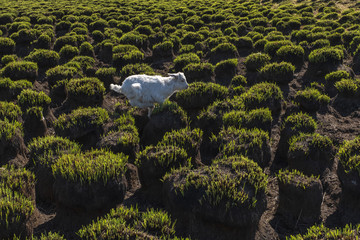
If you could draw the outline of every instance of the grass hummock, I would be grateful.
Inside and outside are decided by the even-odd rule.
[[[93,150],[86,152],[82,153],[70,154],[65,154],[60,157],[52,166],[53,175],[57,178],[57,177],[61,177],[70,182],[79,182],[82,184],[90,184],[93,182],[103,182],[104,186],[108,181],[117,179],[125,174],[126,170],[127,157],[123,154],[114,154],[108,151],[104,150]]]
[[[186,196],[195,189],[200,193],[200,198],[193,200],[202,205],[207,204],[213,207],[220,205],[225,205],[227,209],[235,207],[243,206],[251,208],[255,207],[257,203],[257,195],[265,192],[268,182],[267,176],[264,174],[262,169],[253,161],[243,156],[233,156],[220,159],[212,165],[192,170],[186,167],[172,171],[172,172],[164,176],[164,181],[172,179],[175,177],[178,181],[174,183],[175,193],[178,195]]]

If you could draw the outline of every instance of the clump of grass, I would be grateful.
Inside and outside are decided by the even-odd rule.
[[[66,79],[71,79],[74,75],[78,73],[78,69],[75,67],[67,66],[63,65],[59,65],[46,71],[46,77],[50,86],[50,87],[54,86],[57,82]]]
[[[191,44],[191,45],[195,44],[195,43],[203,40],[203,36],[199,33],[195,32],[188,32],[188,34],[187,32],[181,40],[181,42],[184,46],[184,44]]]
[[[222,59],[234,58],[238,55],[237,48],[231,43],[222,43],[211,49],[210,54],[213,59],[218,58],[221,56],[225,55],[227,57],[222,57]]]
[[[185,53],[178,56],[174,59],[174,67],[175,71],[183,71],[184,68],[189,64],[200,63],[200,58],[194,53]]]
[[[10,122],[12,122],[19,119],[21,117],[22,113],[22,112],[19,106],[11,102],[6,102],[0,101],[0,119],[3,120],[7,120]]]
[[[14,40],[17,44],[29,44],[34,41],[35,41],[38,35],[38,31],[37,31],[34,29],[20,29],[19,31],[14,33],[10,35],[10,38]]]
[[[244,36],[242,37],[236,38],[234,41],[235,46],[239,49],[252,49],[253,47],[253,41],[250,37]]]
[[[139,50],[136,46],[128,44],[121,44],[116,46],[115,46],[112,51],[113,51],[113,54],[121,53],[125,53],[127,52]]]
[[[345,225],[345,227],[341,228],[337,228],[331,229],[326,227],[322,224],[320,225],[315,225],[307,229],[307,232],[302,234],[295,235],[291,235],[286,237],[286,240],[294,240],[315,239],[356,239],[360,234],[360,226],[359,224],[355,225],[349,224]]]
[[[17,61],[18,59],[17,55],[11,54],[9,55],[5,55],[1,58],[1,62],[3,65],[7,65],[9,63]]]
[[[77,40],[76,36],[72,35],[73,36],[67,35],[65,35],[57,38],[54,44],[54,49],[55,51],[59,51],[62,47],[66,45],[77,46]]]
[[[79,54],[83,56],[87,56],[92,57],[94,56],[94,47],[88,42],[84,42],[80,45],[79,50]]]
[[[257,71],[270,62],[271,58],[268,54],[266,54],[259,52],[261,53],[253,53],[246,57],[244,64],[245,64],[247,71]]]
[[[307,89],[300,91],[297,92],[295,96],[295,102],[299,103],[302,108],[309,111],[318,110],[321,105],[325,105],[329,103],[330,101],[330,97],[325,94],[321,94],[320,91],[314,88],[307,88]]]
[[[67,153],[71,153],[75,154],[80,152],[81,150],[80,146],[76,143],[65,138],[58,136],[46,136],[44,137],[39,137],[34,139],[28,144],[29,154],[30,166],[43,166],[49,168],[56,160],[60,155]]]
[[[175,222],[173,222],[167,212],[150,208],[143,212],[141,212],[136,208],[132,207],[128,208],[123,206],[111,210],[109,214],[86,226],[83,226],[77,233],[78,236],[83,239],[97,239],[100,237],[104,237],[107,239],[126,238],[143,239],[147,238],[152,239],[152,238],[167,239],[180,239],[175,236]]]
[[[299,133],[301,134],[295,136],[291,138],[289,142],[290,146],[289,148],[289,152],[293,152],[301,150],[302,151],[306,153],[309,153],[313,147],[313,149],[326,149],[333,146],[333,144],[330,138],[326,136],[323,136],[319,134],[315,133]],[[309,145],[307,146],[303,145],[302,142],[309,138],[311,139],[311,140]]]
[[[305,175],[301,172],[295,169],[290,171],[291,170],[284,170],[280,169],[276,176],[277,176],[278,180],[284,184],[294,184],[298,187],[305,189],[311,185],[313,181],[319,180],[319,176],[313,176],[315,175],[307,176]]]
[[[76,46],[72,46],[67,44],[61,48],[59,52],[60,57],[62,61],[67,61],[73,58],[78,55],[79,55],[79,50]]]
[[[9,188],[13,191],[17,192],[34,201],[35,201],[34,196],[32,196],[32,191],[35,187],[35,175],[31,172],[30,171],[23,168],[15,168],[14,166],[8,165],[4,165],[0,170],[0,177],[1,183],[0,185]]]
[[[100,79],[103,83],[107,85],[109,83],[114,81],[113,78],[115,76],[116,72],[116,68],[100,68],[95,72],[95,76]]]
[[[284,61],[290,62],[293,64],[302,64],[303,62],[305,53],[303,48],[301,46],[293,45],[287,45],[279,48],[276,52],[276,57],[281,60]]]
[[[49,68],[54,67],[57,65],[60,58],[59,54],[56,52],[51,50],[43,49],[34,49],[26,58],[25,56],[25,60],[29,61],[36,62],[39,67],[45,68]]]
[[[152,113],[154,115],[163,112],[168,111],[172,112],[172,113],[180,116],[181,120],[187,122],[187,115],[185,111],[175,102],[169,101],[171,100],[167,100],[161,104],[156,104]]]
[[[105,135],[108,136],[112,136],[116,135],[117,137],[117,146],[115,146],[113,152],[118,152],[119,151],[123,152],[128,155],[130,156],[129,160],[133,160],[135,157],[134,155],[138,148],[138,145],[140,141],[138,130],[135,125],[135,120],[133,116],[131,114],[127,113],[120,116],[114,121],[114,125],[115,129],[110,131]],[[119,144],[120,146],[120,151],[119,148]]]
[[[37,48],[42,49],[50,49],[51,45],[51,37],[49,35],[45,34],[41,34],[38,38],[36,42],[36,44]]]
[[[259,109],[255,109],[250,111],[234,110],[224,114],[223,116],[223,120],[224,126],[233,126],[239,128],[249,128],[247,129],[257,128],[261,129],[265,131],[269,131],[271,127],[271,123],[273,119],[271,113],[271,111],[267,108],[261,108]]]
[[[1,56],[9,54],[13,54],[15,50],[15,45],[16,45],[15,41],[10,38],[4,37],[0,37],[0,54]]]
[[[345,79],[341,79],[341,80],[336,82],[334,86],[341,95],[345,96],[352,97],[358,94],[359,84],[360,86],[360,81],[357,79],[352,79],[349,78]]]
[[[315,175],[323,175],[326,169],[331,169],[333,164],[334,156],[334,147],[333,143],[329,137],[321,135],[317,133],[300,133],[300,134],[292,136],[289,141],[289,146],[287,158],[288,164],[291,169],[297,169],[308,175],[314,174]]]
[[[197,128],[196,129],[184,128],[183,129],[175,130],[165,133],[162,140],[158,143],[158,145],[167,146],[176,146],[182,148],[187,152],[188,156],[193,158],[195,161],[194,157],[195,158],[199,150],[200,145],[202,141],[203,131]]]
[[[286,84],[292,80],[295,69],[295,68],[291,63],[285,62],[281,62],[279,63],[271,63],[264,66],[260,69],[260,76],[266,81],[272,81],[276,82],[280,84]]]
[[[148,146],[136,156],[135,165],[138,166],[142,181],[143,186],[148,186],[152,183],[157,182],[169,171],[174,168],[178,168],[182,166],[187,166],[191,165],[191,158],[188,158],[188,155],[185,150],[176,146],[166,145],[160,145],[156,146]]]
[[[37,106],[44,108],[42,109],[47,109],[47,108],[51,102],[51,98],[43,92],[39,92],[29,89],[24,89],[18,96],[18,103],[22,109],[26,109],[30,107]]]
[[[2,13],[0,16],[0,24],[4,25],[10,23],[12,23],[14,20],[14,15],[10,13]]]
[[[119,40],[120,44],[125,44],[134,45],[140,48],[143,46],[146,41],[147,37],[146,35],[141,34],[134,32],[129,32],[124,34],[123,34]]]
[[[313,50],[321,48],[330,47],[330,41],[327,39],[317,39],[317,40],[311,43],[311,49]]]
[[[22,128],[22,124],[16,121],[11,122],[7,121],[0,120],[0,139],[3,139],[7,141],[11,139],[15,134],[19,134],[19,132],[21,136],[23,133]]]
[[[103,30],[107,27],[109,27],[109,22],[104,19],[99,19],[95,21],[90,23],[89,25],[90,29],[94,30],[105,31]]]
[[[37,77],[38,73],[38,67],[36,63],[27,61],[17,61],[15,62],[11,62],[4,67],[1,71],[1,75],[5,77],[11,78],[13,80],[17,80],[26,79],[31,81],[35,81]]]
[[[233,110],[242,110],[244,109],[244,105],[242,101],[239,97],[235,97],[232,99],[218,100],[216,101],[205,109],[201,111],[199,115],[197,117],[197,121],[202,124],[198,124],[203,130],[207,130],[207,131],[203,133],[217,133],[222,127],[222,116],[227,112]]]
[[[155,73],[151,66],[147,65],[149,64],[141,63],[138,63],[134,64],[129,64],[123,67],[119,73],[122,78],[125,78],[131,75],[138,74],[144,74],[151,75],[155,75]]]
[[[31,236],[30,239],[33,240],[66,240],[63,235],[60,234],[55,232],[56,233],[50,232],[43,233],[42,232],[40,236]],[[16,236],[14,236],[13,240],[22,240]]]
[[[355,139],[351,140],[345,140],[339,148],[337,155],[339,158],[340,162],[343,167],[345,171],[345,173],[356,172],[360,177],[360,159],[359,155],[360,151],[360,138],[356,137]]]
[[[220,155],[225,156],[244,155],[250,158],[256,162],[261,166],[265,166],[270,158],[269,151],[269,134],[262,130],[255,128],[253,129],[237,128],[230,126],[231,127],[224,128],[216,135],[212,135],[210,139],[213,145],[218,147]]]
[[[211,81],[211,77],[214,75],[214,71],[215,67],[210,63],[190,63],[184,68],[183,69],[184,73],[186,76],[189,82],[189,83],[196,82],[209,82]]]
[[[9,100],[15,100],[18,94],[20,94],[20,92],[26,89],[31,89],[32,87],[32,83],[26,80],[22,80],[12,81],[11,79],[7,78],[0,78],[0,90],[1,90],[7,94],[8,94],[8,98],[6,95],[2,97],[4,98],[2,99]]]
[[[288,40],[281,40],[279,41],[270,41],[265,44],[264,48],[264,52],[270,55],[270,56],[274,56],[279,49],[284,46],[292,45],[292,42]]]
[[[283,95],[281,90],[276,84],[272,83],[263,82],[258,84],[253,85],[250,89],[241,95],[240,96],[247,110],[259,108],[264,108],[268,107],[272,112],[278,111],[281,107],[281,102],[283,99]]]
[[[341,80],[342,79],[348,79],[350,78],[350,74],[347,72],[343,70],[340,70],[336,71],[329,73],[325,75],[325,81],[328,83],[332,83],[332,84],[336,82]]]
[[[1,184],[0,187],[0,227],[2,230],[0,236],[7,238],[4,236],[12,236],[19,233],[18,231],[24,231],[24,226],[33,213],[34,211],[34,206],[31,200],[25,197],[21,194]]]
[[[171,57],[173,53],[174,44],[170,41],[165,41],[154,45],[153,48],[153,54],[154,56],[167,57]]]
[[[247,84],[247,80],[245,76],[241,75],[237,75],[233,77],[231,81],[231,86],[237,88],[235,87],[246,86]]]
[[[131,50],[124,52],[118,52],[120,53],[115,52],[113,55],[113,66],[117,68],[120,68],[128,64],[134,64],[139,63],[144,59],[144,55],[140,50],[136,49],[132,50]]]
[[[222,76],[223,75],[231,75],[231,79],[236,73],[236,69],[238,64],[238,59],[236,58],[230,58],[232,59],[228,59],[218,62],[215,66],[215,70],[214,68],[215,73],[218,78]]]
[[[95,127],[100,128],[109,118],[108,112],[104,109],[99,107],[95,108],[90,107],[86,108],[79,108],[74,110],[68,114],[61,114],[55,123],[55,130],[61,131],[64,130],[69,130],[75,128],[82,128],[86,129],[88,128]]]
[[[171,181],[175,178],[178,179],[173,186],[176,194],[185,198],[194,199],[189,203],[192,205],[208,205],[212,207],[224,206],[227,210],[231,208],[243,206],[249,208],[255,208],[262,195],[266,190],[268,180],[262,169],[253,161],[243,156],[235,156],[226,158],[219,160],[211,166],[205,166],[201,168],[192,170],[189,168],[183,168],[175,170],[165,176],[163,181]],[[193,198],[188,195],[196,188],[198,198]],[[252,190],[246,190],[245,186],[251,189]]]
[[[301,113],[298,113],[292,114],[285,119],[285,128],[290,129],[292,132],[297,133],[303,132],[306,133],[311,133],[315,131],[317,127],[317,123],[315,121],[312,117],[305,113],[299,112]]]
[[[26,119],[42,120],[41,121],[44,119],[43,108],[41,107],[36,106],[28,108],[25,112]]]
[[[278,149],[279,155],[280,157],[280,154],[283,158],[287,158],[289,156],[287,156],[289,148],[289,142],[291,138],[302,133],[314,133],[317,127],[317,124],[313,118],[306,113],[300,112],[298,113],[294,113],[288,116],[282,124],[281,129],[281,136]]]
[[[127,169],[126,162],[127,164],[127,157],[123,154],[114,154],[108,151],[104,150],[93,150],[86,152],[82,153],[70,154],[65,154],[60,157],[52,166],[53,176],[54,174],[55,178],[60,177],[70,182],[77,182],[81,184],[90,184],[96,182],[101,182],[105,184],[111,180],[115,180],[124,175]]]
[[[176,93],[174,100],[182,107],[185,109],[192,108],[202,108],[207,106],[219,99],[225,98],[228,94],[228,90],[226,87],[213,83],[196,82],[189,84],[189,88]]]
[[[264,51],[264,47],[269,41],[265,39],[261,39],[257,40],[254,44],[254,48],[258,51],[264,52],[262,51]]]
[[[95,59],[93,57],[85,56],[75,56],[74,59],[73,57],[69,63],[70,64],[79,64],[81,69],[84,71],[89,68],[93,67],[95,64]]]
[[[327,64],[334,64],[341,63],[344,57],[344,53],[341,49],[334,47],[326,47],[317,49],[311,51],[308,58],[310,63],[318,65]]]
[[[104,84],[97,78],[93,78],[87,77],[85,78],[75,78],[70,80],[66,85],[67,92],[68,94],[68,98],[74,101],[87,105],[90,103],[101,103],[103,99],[105,93],[105,89]]]

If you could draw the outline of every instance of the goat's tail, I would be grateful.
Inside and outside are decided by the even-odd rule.
[[[116,92],[121,93],[122,93],[121,88],[121,86],[119,85],[114,84],[110,84],[110,89]]]

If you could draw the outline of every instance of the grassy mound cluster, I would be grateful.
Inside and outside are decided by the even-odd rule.
[[[311,199],[312,193],[317,199],[322,193],[322,182],[310,174],[323,176],[328,171],[339,176],[342,190],[351,188],[352,192],[359,193],[356,183],[360,182],[359,138],[348,140],[358,132],[352,121],[356,122],[360,87],[360,50],[359,3],[348,1],[323,1],[315,0],[291,2],[271,0],[229,1],[225,0],[193,1],[108,0],[56,1],[1,1],[0,14],[0,164],[0,239],[32,237],[28,222],[35,210],[34,199],[23,188],[30,189],[35,176],[36,201],[57,204],[56,211],[63,212],[62,205],[72,210],[101,211],[123,202],[125,196],[139,205],[139,209],[121,207],[83,227],[76,234],[74,229],[58,233],[37,234],[39,239],[64,239],[61,234],[70,239],[177,239],[174,229],[175,220],[183,223],[181,235],[202,239],[254,239],[256,235],[271,239],[284,235],[284,230],[304,232],[304,223],[317,221],[322,207],[317,203],[309,207],[315,214],[304,210],[295,226],[287,226],[287,213],[299,216],[297,199]],[[164,75],[183,71],[190,87],[175,93],[162,104],[156,104],[149,120],[144,111],[130,106],[128,99],[108,88],[111,83],[122,84],[125,78],[134,74]],[[266,207],[267,178],[274,175],[278,177],[279,191],[279,225],[275,229],[272,223],[260,228],[257,224]],[[166,212],[146,208],[154,201],[147,198],[145,204],[132,194],[138,191],[152,191],[152,186],[159,187],[151,193],[159,196],[157,206],[167,206],[174,215],[179,211],[170,204],[179,203],[178,208],[190,214],[187,222],[180,218],[172,221]],[[320,227],[317,238],[331,236],[347,237],[359,232],[351,227],[334,231]],[[330,203],[324,197],[324,203],[334,212],[342,212],[344,206]],[[22,173],[24,165],[34,176]],[[12,164],[18,167],[10,170],[3,164]],[[312,238],[311,234],[293,238]],[[322,213],[324,223],[330,220]],[[275,231],[262,232],[269,227]],[[271,191],[267,198],[274,197]]]

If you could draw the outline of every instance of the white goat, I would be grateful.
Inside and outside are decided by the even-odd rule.
[[[142,108],[148,108],[148,117],[150,118],[151,113],[154,107],[154,104],[157,103],[161,104],[173,94],[174,92],[188,88],[188,84],[185,77],[184,73],[178,72],[179,73],[167,74],[170,76],[168,77],[145,75],[133,75],[126,78],[121,85],[110,84],[110,89],[116,92],[124,94],[128,98],[131,105],[136,106]]]

